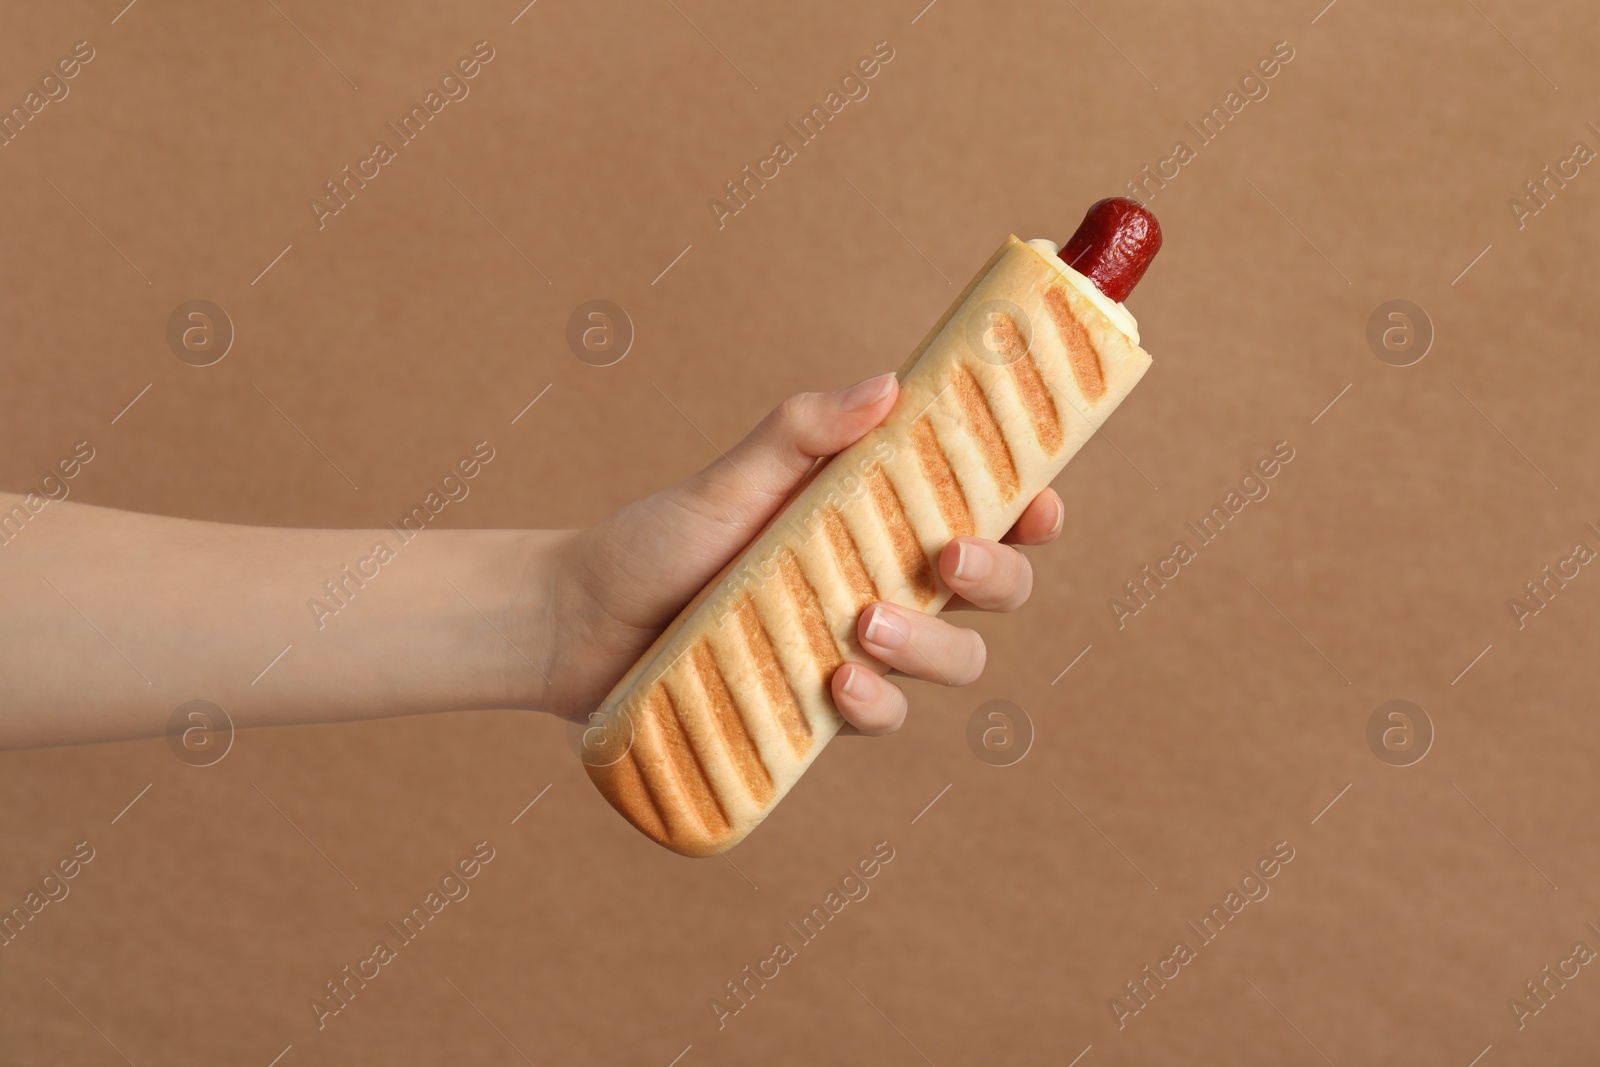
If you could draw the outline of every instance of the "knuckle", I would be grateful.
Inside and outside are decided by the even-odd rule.
[[[891,685],[886,687],[890,692],[885,704],[885,719],[881,733],[891,733],[897,730],[903,725],[908,709],[908,703],[903,691],[897,686]]]
[[[1033,573],[1031,563],[1020,553],[1015,553],[1018,562],[1013,574],[1010,594],[1007,598],[1007,610],[1014,610],[1024,605],[1032,593]]]
[[[952,685],[968,685],[978,680],[982,673],[986,664],[986,645],[981,635],[971,629],[963,631],[969,649],[966,656],[959,658],[963,665]]]
[[[773,426],[787,437],[793,437],[807,424],[809,412],[812,408],[815,394],[803,392],[791,395],[779,403],[770,417]]]
[[[781,401],[764,422],[762,435],[769,450],[791,475],[803,474],[812,464],[812,456],[807,446],[810,438],[814,436],[818,393],[797,393]]]
[[[859,731],[870,736],[879,736],[896,730],[903,720],[906,706],[903,692],[893,683],[883,686],[877,698],[863,705],[854,715],[855,725]]]

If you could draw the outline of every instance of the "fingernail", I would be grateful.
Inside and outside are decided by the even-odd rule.
[[[843,693],[855,699],[866,701],[870,697],[874,679],[863,677],[873,673],[858,665],[852,665],[842,688]]]
[[[864,640],[886,649],[899,649],[908,642],[908,630],[906,621],[898,617],[890,610],[880,605],[873,609],[873,615],[865,632]]]
[[[965,541],[957,541],[958,555],[953,577],[969,581],[978,581],[988,576],[992,569],[992,561],[987,550]]]
[[[1063,529],[1065,516],[1064,502],[1058,498],[1056,503],[1057,517],[1050,535],[1053,538],[1059,535]]]
[[[840,395],[839,402],[841,410],[849,412],[867,408],[887,395],[895,379],[895,373],[886,373],[862,381],[844,390]]]

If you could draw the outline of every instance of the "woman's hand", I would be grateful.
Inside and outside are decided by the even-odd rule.
[[[874,377],[837,393],[802,393],[785,400],[730,452],[681,483],[629,504],[591,528],[573,532],[543,564],[551,570],[542,626],[550,650],[537,707],[582,722],[687,602],[759,533],[820,457],[833,455],[858,440],[887,416],[899,392],[894,374]],[[945,547],[938,561],[941,577],[957,594],[946,610],[1011,611],[1026,602],[1033,575],[1027,557],[1008,544],[1037,545],[1052,541],[1061,531],[1065,511],[1059,495],[1048,488],[1032,501],[1002,543],[962,536]],[[896,673],[949,685],[968,685],[980,676],[986,655],[978,633],[931,615],[879,601],[862,613],[857,630],[864,649]],[[897,729],[905,717],[908,700],[898,684],[858,664],[845,663],[834,674],[831,685],[834,702],[854,732],[879,735]]]
[[[894,375],[883,375],[837,393],[804,393],[787,399],[729,453],[682,483],[634,502],[587,530],[334,530],[225,525],[0,493],[0,601],[15,609],[0,617],[0,647],[7,648],[7,698],[0,702],[0,750],[163,735],[189,701],[207,700],[239,727],[331,722],[472,708],[541,708],[583,722],[685,604],[757,535],[817,461],[857,441],[886,417],[898,394]],[[893,672],[952,685],[967,685],[981,673],[985,652],[978,634],[922,613],[879,602],[863,613],[858,630],[863,648]],[[1029,562],[1011,546],[962,537],[944,548],[938,565],[959,609],[1011,610],[1025,601],[1032,583]],[[831,679],[833,699],[853,731],[876,734],[897,729],[908,705],[897,683],[857,664],[844,664]],[[1064,509],[1048,489],[1033,501],[1004,540],[1041,545],[1059,534]],[[368,566],[380,547],[392,562]]]

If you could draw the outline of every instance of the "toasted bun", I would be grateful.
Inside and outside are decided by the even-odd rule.
[[[901,394],[886,421],[841,453],[818,464],[768,526],[685,608],[614,688],[586,736],[584,763],[599,790],[636,828],[676,853],[714,855],[735,845],[769,814],[843,724],[828,688],[833,671],[847,658],[884,671],[857,643],[856,619],[876,599],[937,613],[953,595],[936,571],[939,552],[956,535],[999,539],[1115,408],[1148,368],[1151,358],[1128,339],[1042,255],[1013,236],[1005,242],[899,371]]]

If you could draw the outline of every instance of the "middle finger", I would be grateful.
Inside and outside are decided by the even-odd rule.
[[[930,615],[881,601],[872,605],[858,620],[858,637],[867,652],[890,667],[907,675],[947,685],[966,685],[977,679],[983,668],[986,652],[982,638],[974,631],[958,627]]]
[[[960,537],[948,543],[940,554],[938,565],[942,578],[967,606],[983,610],[1000,612],[1011,611],[1021,606],[1031,593],[1032,567],[1026,556],[1017,549],[991,541],[970,537]]]

